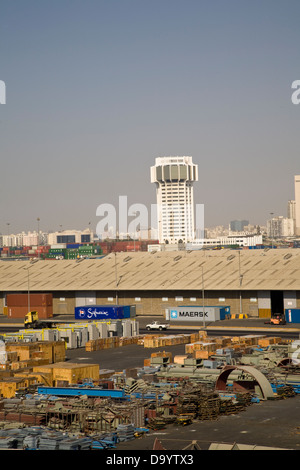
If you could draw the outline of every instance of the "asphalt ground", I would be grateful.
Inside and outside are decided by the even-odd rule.
[[[219,417],[216,421],[197,421],[187,426],[169,425],[164,429],[153,431],[141,438],[118,444],[117,450],[152,450],[155,439],[159,439],[165,450],[184,450],[194,439],[202,450],[207,450],[211,443],[242,444],[270,447],[275,447],[281,449],[300,450],[300,395],[288,399],[277,401],[266,401],[251,405],[238,414]]]

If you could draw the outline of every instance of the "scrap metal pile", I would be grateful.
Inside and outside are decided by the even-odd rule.
[[[169,392],[169,402],[165,401],[164,406],[158,406],[156,410],[156,416],[149,420],[148,425],[151,429],[162,429],[168,424],[173,423],[181,425],[186,425],[191,423],[196,420],[202,421],[209,420],[215,420],[224,415],[235,414],[243,411],[254,402],[252,393],[246,392],[236,392],[233,394],[229,393],[224,397],[212,388],[204,384],[195,384],[191,382],[184,382],[182,388],[178,391]],[[171,409],[175,414],[170,414]],[[168,408],[169,413],[165,413]]]

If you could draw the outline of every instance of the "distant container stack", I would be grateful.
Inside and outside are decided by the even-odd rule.
[[[75,307],[75,319],[80,320],[98,320],[119,319],[134,318],[136,315],[136,305],[90,305],[88,306],[83,306]]]

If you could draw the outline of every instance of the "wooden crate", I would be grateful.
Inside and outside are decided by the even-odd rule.
[[[8,354],[14,353],[14,357],[20,361],[29,360],[33,358],[38,356],[43,359],[48,359],[48,363],[59,362],[65,359],[65,341],[38,341],[31,343],[24,342],[8,343],[6,345],[6,350]]]
[[[48,366],[39,366],[33,368],[33,372],[37,372],[41,374],[45,373],[50,375],[54,387],[58,381],[65,381],[71,384],[77,384],[80,380],[88,378],[94,380],[99,380],[99,364],[82,364],[62,362],[61,363],[51,364]]]
[[[208,358],[214,354],[214,352],[213,351],[203,350],[195,350],[193,353],[193,357],[197,359],[210,359]]]
[[[34,383],[34,379],[30,377],[14,377],[10,378],[7,378],[0,381],[0,394],[5,398],[11,398],[15,397],[16,391],[23,388],[27,388],[30,385]]]
[[[174,356],[174,363],[182,365],[184,365],[184,360],[190,356],[187,355],[178,355]]]
[[[282,339],[281,337],[269,337],[267,338],[260,338],[258,341],[258,345],[262,347],[266,347],[273,344],[279,343],[283,340]]]

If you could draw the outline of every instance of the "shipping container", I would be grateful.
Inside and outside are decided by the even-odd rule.
[[[227,317],[225,316],[230,314],[230,306],[204,306],[204,316],[203,313],[203,306],[177,306],[175,307],[166,309],[166,320],[175,322],[179,321],[184,322],[193,322],[214,321],[223,320]]]
[[[42,306],[46,307],[48,306],[52,306],[53,302],[53,295],[50,293],[30,293],[30,303],[31,307]],[[23,307],[28,305],[28,293],[25,294],[21,293],[17,293],[13,294],[7,294],[6,298],[6,302],[8,307]]]
[[[24,319],[25,316],[28,312],[28,306],[14,306],[10,307],[7,307],[7,313],[8,317],[13,318],[20,318]],[[52,318],[53,316],[53,307],[51,306],[38,306],[32,307],[30,304],[30,310],[36,310],[38,313],[39,319],[43,319]]]
[[[124,310],[124,318],[132,318],[136,317],[136,306],[134,305],[126,305],[122,306]]]
[[[300,309],[286,309],[285,312],[286,323],[300,323]]]
[[[75,243],[69,243],[71,244],[67,244],[66,247],[68,249],[77,249],[81,246],[78,242],[77,244]]]
[[[113,305],[85,305],[83,306],[75,307],[75,319],[95,320],[99,320],[118,319],[130,318],[131,315],[135,317],[135,306]]]

